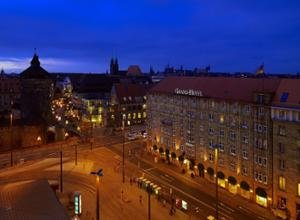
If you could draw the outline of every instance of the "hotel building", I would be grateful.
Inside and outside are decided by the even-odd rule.
[[[177,156],[184,155],[187,166],[190,161],[195,161],[199,172],[199,176],[206,178],[210,181],[215,181],[215,176],[218,176],[218,182],[221,187],[228,189],[231,193],[240,195],[265,207],[275,208],[275,192],[274,185],[279,177],[275,177],[275,170],[279,169],[274,164],[275,151],[273,146],[274,136],[272,116],[273,111],[272,103],[278,95],[278,91],[284,80],[276,78],[244,78],[222,77],[168,77],[150,90],[147,99],[147,117],[148,145],[150,149],[155,145],[176,153]],[[294,184],[295,192],[297,184],[287,181],[286,184]],[[290,172],[291,178],[298,175]],[[299,103],[300,93],[296,94],[297,98]],[[291,145],[296,140],[289,139]],[[295,123],[295,127],[299,128],[299,124]],[[219,152],[216,158],[215,152]],[[216,175],[216,165],[218,171]]]
[[[292,219],[300,219],[300,85],[300,80],[283,79],[278,87],[276,95],[273,101],[271,113],[273,121],[273,152],[274,150],[273,164],[274,170],[273,174],[274,204],[276,207],[276,212],[280,215],[284,214],[291,215]]]

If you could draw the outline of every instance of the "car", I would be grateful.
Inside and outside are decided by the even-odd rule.
[[[147,138],[147,132],[144,132],[142,136],[143,138]]]
[[[132,133],[128,133],[127,138],[129,140],[133,140],[137,139],[137,138],[136,134]]]

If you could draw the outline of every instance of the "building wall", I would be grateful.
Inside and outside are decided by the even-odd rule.
[[[274,156],[273,160],[274,168],[274,203],[277,209],[285,211],[288,210],[287,213],[291,215],[292,219],[296,219],[298,206],[298,214],[300,211],[300,143],[300,110],[289,108],[272,108],[273,128],[273,140]],[[300,217],[299,213],[297,217]]]
[[[53,85],[51,79],[21,79],[21,108],[22,118],[27,119],[42,119],[46,121],[50,121],[52,117],[50,104],[53,96]]]
[[[222,171],[226,176],[222,184],[225,188],[229,188],[228,177],[231,176],[235,178],[238,184],[234,186],[232,192],[237,192],[250,199],[256,201],[256,188],[263,188],[267,194],[264,205],[272,206],[272,188],[273,184],[272,167],[272,135],[271,114],[270,105],[253,103],[246,103],[230,101],[171,94],[152,93],[148,96],[147,107],[147,128],[149,136],[148,146],[152,148],[153,144],[167,148],[172,152],[176,152],[177,156],[185,152],[186,159],[196,159],[196,164],[200,163],[204,165],[206,172],[209,167],[215,170],[215,147],[219,148],[218,163],[218,171]],[[238,185],[243,181],[247,182],[250,187],[250,191],[244,192]],[[213,181],[213,178],[207,178]]]
[[[10,110],[11,108],[12,103],[16,103],[20,97],[20,81],[18,77],[14,77],[4,74],[0,74],[0,111],[5,110]]]

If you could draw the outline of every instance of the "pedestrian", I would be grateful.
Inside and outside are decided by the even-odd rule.
[[[141,196],[140,194],[139,199],[140,204],[142,204],[142,194]]]
[[[130,177],[130,185],[132,185],[132,177]]]

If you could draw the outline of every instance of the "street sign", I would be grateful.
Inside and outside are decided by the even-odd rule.
[[[81,204],[82,206],[81,201],[81,194],[79,192],[75,192],[74,195],[74,201],[75,211],[74,209],[75,215],[80,215],[82,213]]]

